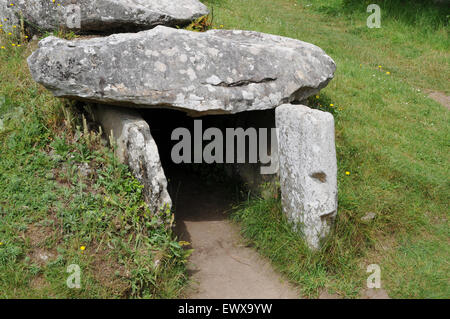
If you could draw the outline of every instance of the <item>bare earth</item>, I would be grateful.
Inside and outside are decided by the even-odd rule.
[[[448,96],[445,94],[441,92],[430,92],[432,91],[428,92],[429,97],[439,103],[445,107],[449,110],[450,110],[450,96]]]
[[[261,257],[254,249],[245,246],[237,226],[228,221],[225,212],[229,209],[231,202],[231,196],[227,196],[220,187],[209,187],[196,182],[192,179],[184,180],[178,185],[177,209],[176,207],[177,223],[176,230],[182,240],[188,241],[194,249],[188,268],[192,283],[185,298],[228,299],[246,299],[255,298],[266,299],[299,298],[299,291],[283,280],[272,268],[269,262]]]

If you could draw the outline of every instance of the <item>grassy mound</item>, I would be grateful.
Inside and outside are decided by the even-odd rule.
[[[162,217],[169,222],[162,226],[148,209],[142,198],[142,187],[131,174],[126,166],[117,163],[112,150],[106,147],[100,136],[87,128],[87,124],[67,101],[56,99],[31,79],[26,62],[34,44],[11,39],[6,36],[1,39],[3,48],[0,52],[0,298],[120,298],[125,297],[168,298],[178,296],[186,281],[185,272],[185,261],[188,254],[175,239],[171,231],[172,213],[168,212]],[[80,266],[81,289],[68,288],[67,281],[74,270],[68,267],[73,264]]]

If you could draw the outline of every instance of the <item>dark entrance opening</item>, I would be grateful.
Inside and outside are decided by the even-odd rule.
[[[275,126],[273,110],[247,112],[231,115],[211,115],[193,118],[180,111],[164,109],[141,110],[142,115],[149,125],[151,133],[158,147],[163,168],[168,181],[168,190],[173,202],[173,208],[176,220],[176,232],[181,240],[191,242],[191,238],[185,223],[207,221],[220,221],[226,219],[228,214],[231,210],[232,205],[249,196],[248,185],[253,175],[258,174],[259,164],[238,164],[216,163],[208,164],[204,162],[200,163],[185,163],[175,164],[171,155],[173,147],[181,141],[176,140],[172,141],[172,132],[178,128],[187,128],[191,134],[192,148],[194,136],[194,121],[201,120],[203,132],[212,127],[220,129],[224,136],[226,128],[271,128]],[[210,142],[204,140],[203,147]],[[250,147],[247,140],[246,149]],[[255,172],[251,174],[247,172]]]

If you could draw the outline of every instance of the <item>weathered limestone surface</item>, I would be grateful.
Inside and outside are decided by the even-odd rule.
[[[186,24],[208,13],[207,7],[197,0],[70,0],[58,0],[54,2],[50,0],[0,0],[0,17],[21,14],[26,22],[32,27],[41,31],[52,31],[62,27],[71,30],[86,32],[92,31],[99,32],[117,30],[130,30],[134,31],[153,28],[158,25],[164,25],[173,26]],[[77,27],[75,15],[79,17],[80,25]],[[10,6],[11,2],[15,6]]]
[[[311,248],[316,249],[320,248],[320,240],[327,236],[337,213],[337,165],[335,145],[334,117],[329,113],[311,109],[302,105],[286,105],[279,106],[276,110],[276,125],[279,130],[278,138],[280,166],[280,180],[283,208],[290,221],[294,222],[304,235],[307,242]]]
[[[20,21],[18,17],[13,10],[9,8],[11,3],[10,1],[6,0],[0,0],[0,25],[2,25],[0,28],[1,30],[2,28],[5,33],[14,32],[18,32],[20,24]],[[14,29],[13,26],[17,26]]]
[[[117,144],[117,155],[120,161],[130,167],[134,175],[144,186],[144,198],[149,205],[152,212],[155,213],[166,208],[171,208],[172,202],[167,190],[167,180],[160,162],[160,158],[157,146],[150,132],[149,126],[138,113],[132,110],[113,107],[92,106],[91,109],[95,120],[100,123],[108,136],[112,134],[114,139]]]
[[[250,31],[216,30],[200,33],[159,26],[153,29],[132,34],[116,34],[108,37],[83,40],[66,41],[55,37],[48,37],[39,42],[39,48],[29,57],[28,62],[33,78],[58,96],[102,103],[144,108],[161,107],[180,109],[196,115],[237,113],[242,111],[270,109],[289,102],[302,101],[326,86],[333,77],[336,67],[334,61],[317,46],[297,40]]]

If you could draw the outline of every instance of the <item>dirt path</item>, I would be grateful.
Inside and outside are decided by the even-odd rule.
[[[190,259],[188,269],[193,283],[187,293],[187,298],[236,298],[240,299],[257,298],[299,298],[299,291],[282,280],[279,274],[274,271],[268,261],[262,258],[254,249],[244,246],[238,227],[227,220],[226,212],[230,206],[232,197],[227,194],[224,187],[217,186],[206,186],[192,178],[184,178],[177,182],[177,195],[173,198],[176,205],[177,226],[176,230],[181,240],[190,242],[194,251]]]
[[[450,110],[450,96],[448,96],[445,94],[441,92],[427,91],[429,97],[439,103],[445,107],[449,110]]]

